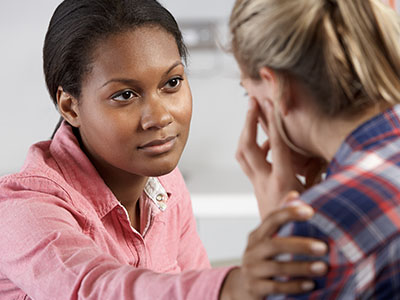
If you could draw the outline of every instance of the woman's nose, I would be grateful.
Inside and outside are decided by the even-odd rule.
[[[174,119],[170,112],[169,113],[168,104],[165,100],[160,97],[153,97],[147,100],[144,107],[142,111],[141,124],[143,130],[153,129],[159,129],[163,128],[172,123]]]

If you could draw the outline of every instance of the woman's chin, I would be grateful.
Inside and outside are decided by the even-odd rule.
[[[175,164],[172,163],[161,166],[157,167],[159,168],[155,168],[152,170],[147,170],[145,176],[152,177],[157,177],[169,174],[171,172],[177,167],[177,163]]]

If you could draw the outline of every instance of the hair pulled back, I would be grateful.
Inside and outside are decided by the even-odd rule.
[[[360,111],[372,105],[384,102],[392,105],[400,102],[400,50],[399,37],[400,29],[398,17],[394,11],[378,0],[237,0],[230,17],[231,48],[243,70],[253,79],[259,79],[259,69],[266,66],[276,71],[282,82],[289,76],[293,76],[305,84],[313,93],[318,110],[328,116],[348,115]]]
[[[79,98],[81,91],[81,84],[84,77],[90,70],[91,56],[96,45],[108,36],[146,25],[153,25],[161,27],[175,38],[181,58],[186,61],[187,50],[184,44],[180,30],[173,16],[161,4],[154,0],[65,0],[56,9],[51,19],[45,39],[43,51],[43,66],[47,87],[54,104],[57,104],[57,90],[59,86],[74,97]]]

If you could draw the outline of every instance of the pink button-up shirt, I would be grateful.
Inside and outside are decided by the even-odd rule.
[[[220,288],[229,268],[211,269],[206,253],[197,233],[189,195],[179,170],[158,178],[150,178],[140,200],[141,212],[141,227],[139,232],[131,227],[126,211],[111,192],[81,149],[69,125],[64,123],[58,131],[54,139],[32,145],[21,173],[0,178],[0,299],[49,299],[53,300],[74,299],[218,299]]]

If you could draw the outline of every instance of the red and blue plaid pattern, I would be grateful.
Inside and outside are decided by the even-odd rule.
[[[308,294],[292,296],[288,298],[306,299],[400,299],[400,104],[363,124],[354,131],[341,146],[329,166],[326,180],[302,194],[301,199],[314,207],[316,213],[311,221],[291,224],[282,229],[281,234],[312,237],[325,240],[329,247],[329,254],[325,258],[330,267],[329,273],[324,278],[315,278],[317,286],[315,290]]]

